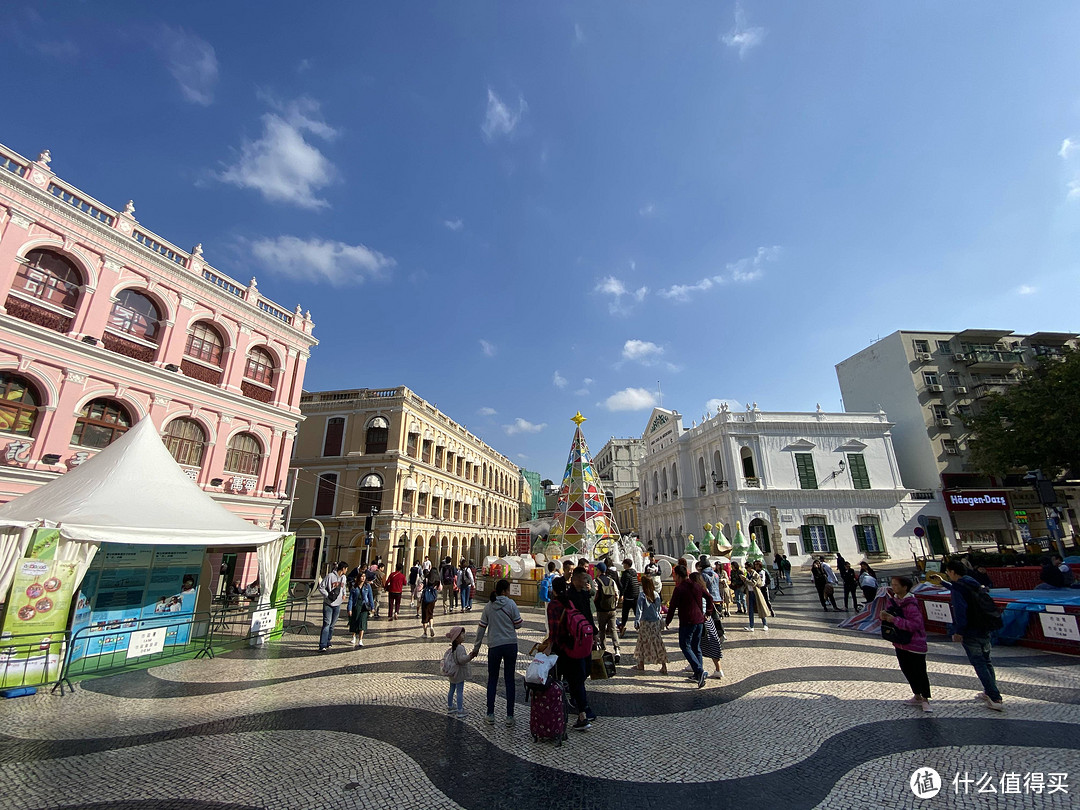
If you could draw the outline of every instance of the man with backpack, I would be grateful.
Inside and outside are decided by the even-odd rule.
[[[450,600],[451,594],[455,592],[456,569],[452,563],[451,558],[447,556],[440,567],[442,602],[444,615],[453,612]]]
[[[474,575],[471,566],[467,563],[465,559],[462,559],[457,573],[458,585],[460,592],[460,601],[462,612],[467,612],[472,610],[472,588],[475,582]]]
[[[557,567],[555,561],[548,561],[546,568],[546,573],[538,585],[538,602],[546,606],[551,600],[552,593],[551,590],[551,584],[556,575],[556,571]]]
[[[589,614],[582,613],[575,603],[574,593],[583,594],[586,607],[590,605],[586,581],[587,573],[582,569],[578,569],[570,582],[564,577],[555,578],[552,583],[553,598],[547,607],[548,635],[545,646],[558,657],[558,669],[568,684],[568,695],[578,716],[573,728],[578,731],[588,730],[596,717],[589,706],[585,683],[591,659],[594,636],[590,610]]]
[[[606,563],[601,562],[597,564],[596,591],[594,598],[597,611],[597,624],[599,631],[599,641],[601,650],[606,651],[606,642],[609,635],[612,641],[615,664],[619,663],[621,658],[618,643],[618,636],[615,624],[615,615],[620,595],[618,584],[608,571]]]
[[[991,632],[1002,627],[1000,613],[987,589],[970,576],[964,563],[959,560],[951,560],[946,566],[946,572],[949,582],[942,582],[943,586],[950,589],[953,618],[953,641],[960,642],[984,689],[976,698],[983,701],[990,709],[1000,712],[1004,711],[1002,697],[997,686],[996,675],[991,656]]]

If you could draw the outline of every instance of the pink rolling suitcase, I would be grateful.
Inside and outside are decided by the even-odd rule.
[[[566,712],[563,687],[560,681],[552,679],[545,690],[539,691],[534,687],[529,688],[530,704],[530,731],[535,741],[546,739],[554,740],[556,746],[560,746],[566,738]]]

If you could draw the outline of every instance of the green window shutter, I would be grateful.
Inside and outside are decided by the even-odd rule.
[[[813,551],[813,545],[810,527],[807,525],[800,526],[803,543],[804,554],[811,554]]]
[[[827,544],[829,551],[833,553],[838,552],[834,525],[826,525],[825,528]]]
[[[862,454],[849,454],[847,457],[852,481],[855,489],[870,489],[870,482],[866,465],[865,460]]]
[[[795,456],[800,486],[801,489],[817,489],[817,482],[812,453],[796,453]]]
[[[866,527],[862,525],[855,525],[854,528],[857,547],[858,551],[863,552],[867,551],[866,535],[865,532]]]

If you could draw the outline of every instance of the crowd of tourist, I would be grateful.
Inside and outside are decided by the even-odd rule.
[[[618,565],[609,557],[593,563],[584,558],[549,562],[537,586],[539,601],[545,610],[546,636],[535,648],[558,659],[551,676],[565,684],[567,703],[576,717],[571,729],[587,730],[597,718],[589,702],[587,680],[604,676],[605,657],[621,664],[621,645],[632,620],[635,639],[632,653],[636,672],[657,664],[663,676],[670,672],[663,632],[677,620],[678,646],[688,665],[680,674],[702,689],[710,678],[721,679],[726,620],[745,614],[747,631],[769,631],[768,619],[775,617],[771,597],[791,582],[790,563],[779,553],[769,568],[760,559],[740,566],[739,562],[679,559],[670,571],[672,590],[665,604],[660,566],[649,558],[640,574],[628,558]],[[318,651],[328,651],[341,608],[345,605],[353,647],[363,647],[369,619],[380,615],[380,594],[387,593],[387,621],[399,620],[403,594],[408,593],[424,638],[434,638],[435,609],[441,598],[443,615],[471,611],[478,577],[471,561],[463,559],[455,565],[448,556],[437,567],[427,560],[415,564],[407,575],[399,564],[388,577],[380,560],[352,571],[341,562],[317,585],[324,609]],[[893,645],[899,667],[913,694],[905,703],[931,713],[931,685],[926,663],[928,649],[924,615],[913,593],[914,579],[899,574],[883,581],[866,560],[855,567],[836,554],[836,570],[821,556],[814,558],[808,572],[823,610],[841,610],[835,600],[835,585],[844,587],[844,611],[879,607],[882,637]],[[448,714],[463,715],[462,689],[472,662],[487,639],[487,723],[494,724],[499,675],[503,674],[507,725],[514,725],[519,630],[524,622],[507,579],[498,579],[484,606],[471,652],[466,649],[466,629],[458,623],[445,632],[450,644],[443,657],[442,671],[449,679]],[[1004,709],[991,654],[991,633],[1002,624],[989,593],[985,569],[971,570],[959,559],[947,563],[944,578],[933,580],[950,591],[953,640],[960,643],[983,688],[975,697],[996,712]],[[1043,587],[1061,588],[1071,586],[1071,570],[1056,557],[1043,568]]]

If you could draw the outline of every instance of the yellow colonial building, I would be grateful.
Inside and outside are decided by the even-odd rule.
[[[486,556],[512,552],[520,513],[521,478],[519,467],[405,386],[395,388],[305,392],[299,402],[304,418],[298,432],[292,464],[297,476],[291,526],[298,534],[298,554],[317,555],[319,538],[325,532],[325,561],[341,559],[355,565],[381,557],[391,571],[399,561],[409,568],[415,560],[470,559],[479,566]]]

